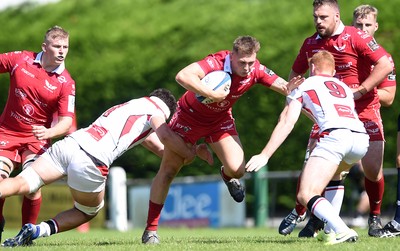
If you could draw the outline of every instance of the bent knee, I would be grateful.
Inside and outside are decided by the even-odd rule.
[[[83,205],[75,201],[74,204],[75,208],[77,209],[86,215],[87,215],[92,218],[96,216],[101,209],[103,208],[104,204],[104,200],[102,200],[100,204],[98,206],[92,207]]]

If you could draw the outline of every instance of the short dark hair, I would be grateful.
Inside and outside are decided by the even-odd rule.
[[[323,5],[328,5],[332,7],[337,8],[339,11],[339,5],[337,1],[338,0],[314,0],[313,2],[313,6],[314,8],[319,7]]]
[[[153,96],[157,97],[163,101],[168,107],[171,115],[175,113],[177,105],[177,103],[176,99],[172,93],[168,90],[164,88],[160,88],[156,89],[149,94],[150,97]]]

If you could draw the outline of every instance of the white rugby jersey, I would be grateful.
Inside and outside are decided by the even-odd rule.
[[[345,84],[336,78],[322,75],[316,75],[308,78],[297,88],[293,90],[287,98],[287,101],[296,100],[302,103],[303,111],[307,112],[313,118],[315,123],[317,123],[320,129],[320,133],[327,129],[336,128],[346,128],[358,132],[366,132],[363,124],[359,119],[355,109],[355,105],[352,90]]]
[[[145,138],[149,135],[152,130],[150,122],[151,118],[155,115],[169,118],[169,110],[165,103],[156,97],[134,99],[122,104],[112,107],[106,111],[94,122],[88,127],[79,130],[69,135],[75,139],[84,151],[101,161],[109,167],[115,159],[116,159],[129,149],[143,142]]]

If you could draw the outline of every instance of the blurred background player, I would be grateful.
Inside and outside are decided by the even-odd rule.
[[[352,164],[356,163],[366,154],[369,144],[369,137],[363,124],[358,118],[355,108],[352,90],[344,83],[334,77],[335,71],[335,62],[332,54],[327,51],[321,50],[310,58],[310,77],[305,80],[303,84],[289,94],[287,98],[287,103],[280,116],[279,121],[274,129],[268,142],[260,154],[254,156],[247,162],[246,171],[257,171],[268,163],[269,158],[284,141],[293,129],[302,111],[319,127],[319,139],[303,168],[297,200],[304,206],[308,208],[318,219],[323,220],[326,225],[318,239],[329,245],[345,242],[355,242],[359,236],[354,230],[350,229],[340,217],[336,209],[328,200],[320,196],[332,178],[338,173],[349,170]]]
[[[292,79],[289,83],[261,64],[257,58],[257,54],[260,48],[260,44],[253,36],[240,36],[234,41],[232,50],[225,50],[214,53],[197,62],[192,63],[181,70],[176,76],[177,82],[188,91],[178,100],[178,107],[170,122],[171,129],[182,137],[186,143],[193,145],[203,137],[222,163],[220,173],[231,195],[236,202],[243,202],[245,195],[245,190],[239,179],[245,174],[245,161],[244,154],[233,116],[232,107],[239,98],[253,86],[258,83],[279,93],[285,95],[303,81],[301,77]],[[171,183],[182,167],[183,159],[166,146],[160,168],[155,177],[151,186],[147,223],[142,236],[142,242],[146,244],[156,244],[160,242],[157,232],[159,220]],[[218,70],[222,70],[231,74],[231,86],[229,92],[219,88],[215,91],[201,83],[201,79],[209,73]],[[195,93],[210,98],[215,103],[203,104],[196,99]]]
[[[400,236],[400,113],[398,117],[397,139],[397,154],[396,158],[397,176],[397,187],[396,206],[395,215],[393,219],[384,226],[382,230],[380,230],[381,234],[379,235],[382,237],[388,238],[393,237]]]
[[[307,73],[307,59],[317,51],[322,49],[330,51],[335,56],[336,70],[336,76],[353,89],[357,112],[361,121],[363,122],[370,137],[370,144],[368,152],[362,159],[365,175],[365,184],[370,203],[370,213],[368,221],[368,234],[379,238],[379,231],[382,227],[380,220],[380,210],[384,189],[384,181],[382,168],[384,143],[383,125],[380,115],[380,105],[376,87],[380,83],[393,71],[393,65],[384,49],[370,36],[366,36],[352,26],[344,26],[340,19],[340,13],[338,4],[336,0],[314,0],[313,5],[314,24],[317,31],[314,35],[305,40],[293,65],[289,78]],[[340,175],[329,183],[324,194],[332,204],[339,212],[342,204],[344,193],[343,181]],[[291,233],[298,222],[304,220],[307,211],[300,203],[296,203],[296,208],[284,219],[279,227],[279,232],[284,235]],[[299,233],[299,237],[313,237],[316,230],[324,226],[313,216],[304,229]],[[312,150],[317,140],[315,129],[311,134],[308,148]],[[374,66],[371,71],[371,65]]]
[[[0,180],[6,179],[16,169],[20,168],[24,169],[31,165],[36,158],[50,146],[50,139],[65,135],[69,131],[73,121],[75,106],[75,83],[65,67],[65,60],[69,50],[69,33],[59,26],[54,26],[47,31],[41,46],[42,51],[38,53],[27,51],[17,51],[0,54],[0,73],[10,73],[10,84],[8,98],[0,120]],[[22,206],[22,225],[31,222],[36,223],[39,214],[41,202],[41,194],[39,190],[23,197]],[[5,222],[3,214],[4,198],[0,198],[0,238]],[[58,113],[58,122],[51,128],[54,113]]]
[[[140,144],[161,157],[164,150],[163,144],[179,154],[184,160],[185,165],[194,159],[196,151],[193,147],[189,148],[178,135],[171,131],[166,122],[176,107],[176,100],[170,91],[163,89],[156,89],[147,97],[138,98],[112,107],[106,111],[95,121],[89,127],[81,129],[56,142],[29,167],[14,178],[10,178],[0,182],[0,194],[2,198],[13,195],[29,193],[64,177],[68,176],[68,183],[74,202],[74,207],[58,214],[53,218],[36,225],[29,223],[24,225],[17,235],[4,241],[3,247],[25,246],[33,244],[32,240],[70,230],[94,218],[103,206],[106,182],[110,166],[115,160],[128,150]],[[207,151],[204,156],[206,160],[212,153]]]
[[[356,208],[355,216],[352,220],[350,224],[354,226],[362,227],[366,227],[366,222],[363,217],[369,212],[369,199],[365,189],[363,168],[361,162],[360,162],[351,169],[348,177],[356,184],[359,191],[359,199]],[[352,25],[361,30],[374,37],[379,25],[377,20],[378,16],[378,10],[374,6],[368,5],[361,5],[356,7],[353,13]],[[391,106],[394,100],[396,91],[396,76],[393,68],[393,72],[382,82],[377,87],[380,104],[384,107],[388,107]],[[388,56],[394,67],[394,63],[390,54],[388,52]]]

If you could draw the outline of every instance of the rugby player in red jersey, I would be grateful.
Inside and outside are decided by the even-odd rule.
[[[254,38],[250,36],[240,36],[234,41],[232,51],[224,50],[209,55],[197,62],[192,63],[181,70],[176,76],[177,82],[188,91],[178,100],[178,107],[170,122],[171,128],[189,144],[193,146],[199,139],[204,138],[223,165],[220,171],[222,178],[226,184],[231,195],[236,202],[242,202],[245,195],[244,187],[240,184],[239,179],[245,174],[245,161],[243,149],[235,125],[232,110],[234,103],[253,86],[258,83],[283,95],[287,95],[290,91],[301,83],[304,79],[300,77],[292,79],[289,83],[277,75],[271,70],[258,61],[257,54],[260,48],[260,43]],[[183,165],[183,158],[166,147],[164,153],[160,168],[153,181],[151,188],[147,225],[142,237],[142,242],[148,244],[155,244],[159,243],[157,232],[159,218],[172,181]],[[220,69],[231,74],[231,85],[229,93],[222,89],[214,91],[201,83],[201,79],[207,74]],[[214,100],[212,104],[203,104],[196,99],[196,93]]]
[[[344,26],[340,19],[339,7],[336,0],[314,0],[313,5],[314,9],[313,13],[315,25],[317,32],[310,37],[306,38],[292,67],[289,79],[295,76],[304,75],[308,69],[308,60],[312,55],[321,50],[326,50],[332,53],[335,58],[336,70],[336,76],[353,89],[356,106],[356,110],[370,137],[370,144],[368,152],[362,160],[365,174],[365,184],[370,203],[370,215],[368,220],[369,230],[369,235],[378,237],[382,226],[380,220],[380,210],[384,189],[384,183],[382,167],[383,159],[384,140],[383,127],[380,115],[380,104],[376,87],[392,72],[393,68],[385,50],[369,35],[351,26]],[[290,234],[297,222],[304,220],[306,209],[296,201],[296,207],[282,222],[279,228],[281,234]],[[328,185],[324,196],[334,197],[343,192],[343,185],[339,175]],[[312,130],[308,150],[312,149],[318,138],[317,130]],[[337,201],[341,206],[340,195]],[[327,199],[331,201],[336,198]],[[374,66],[371,72],[371,65]]]
[[[75,83],[66,69],[64,64],[69,48],[69,33],[59,26],[54,26],[47,31],[41,46],[42,51],[38,53],[27,51],[17,51],[0,54],[0,73],[10,73],[10,84],[8,98],[0,118],[0,180],[8,178],[11,173],[20,166],[24,169],[31,165],[33,161],[49,147],[50,139],[66,134],[72,125],[75,107]],[[41,195],[40,191],[24,196],[22,204],[22,225],[29,223],[36,223],[39,214],[41,202]],[[3,214],[4,199],[0,198],[0,237],[4,227],[5,221]],[[51,128],[54,112],[59,114],[58,122]]]

